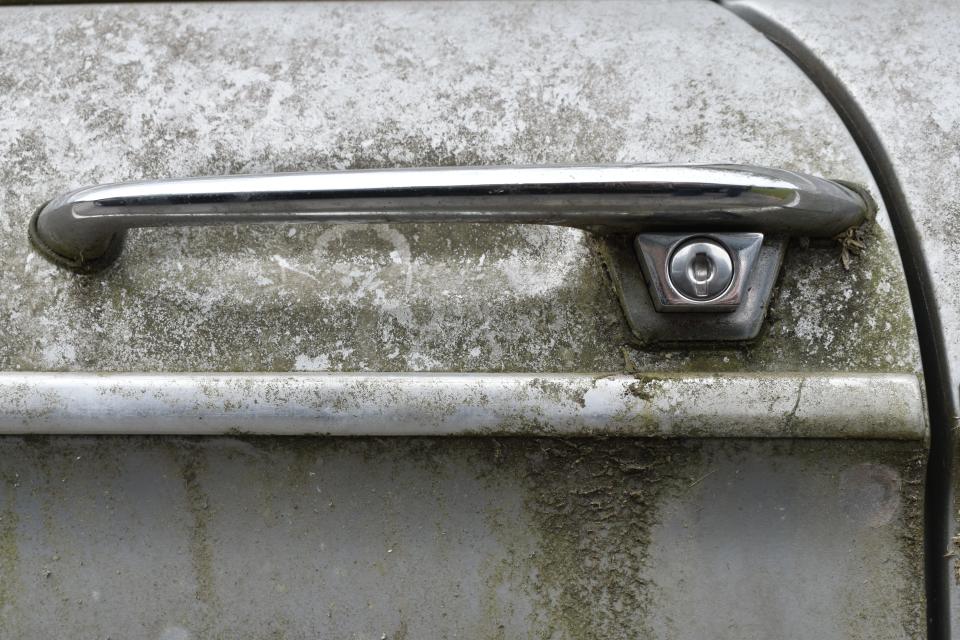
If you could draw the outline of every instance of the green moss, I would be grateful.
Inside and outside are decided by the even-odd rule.
[[[216,592],[213,546],[209,538],[209,517],[210,501],[202,486],[203,475],[206,471],[206,458],[203,448],[191,445],[189,441],[174,442],[168,441],[159,441],[164,443],[178,465],[186,498],[186,505],[192,517],[192,524],[189,537],[189,545],[192,567],[196,584],[195,598],[203,606],[201,618],[206,636],[215,625],[215,621],[219,613],[219,602]]]
[[[809,440],[665,440],[622,438],[134,438],[106,437],[94,439],[35,438],[25,446],[5,442],[5,452],[42,471],[31,482],[54,505],[104,486],[99,470],[155,450],[170,468],[170,488],[182,488],[180,517],[196,579],[196,597],[170,602],[162,617],[208,637],[249,637],[228,618],[241,606],[223,598],[236,565],[217,566],[218,546],[230,543],[224,524],[264,527],[264,535],[292,536],[303,543],[314,538],[299,527],[322,523],[327,514],[359,509],[358,516],[391,520],[417,500],[437,505],[436,523],[461,523],[469,487],[478,487],[485,526],[481,547],[479,606],[488,614],[475,629],[456,628],[473,637],[496,638],[519,625],[540,638],[618,638],[651,635],[658,604],[682,601],[683,593],[670,586],[656,545],[669,544],[658,529],[671,512],[696,504],[696,491],[712,483],[711,491],[723,491],[724,483],[710,473],[724,461],[730,474],[759,463],[767,473],[807,477],[819,487],[839,486],[846,470],[865,464],[886,466],[897,482],[901,506],[884,530],[862,531],[856,551],[868,559],[873,552],[891,560],[866,561],[872,583],[850,586],[851,602],[837,607],[851,626],[851,636],[876,625],[858,619],[858,606],[905,624],[904,637],[922,637],[922,449],[917,442]],[[9,587],[49,561],[30,547],[17,548],[15,529],[25,507],[8,501],[0,528],[0,583],[10,611],[0,628],[11,633],[14,616],[23,616],[25,603]],[[333,478],[364,478],[364,474],[340,476],[343,463],[371,474],[378,496],[370,502],[330,504],[314,490],[324,469],[336,469]],[[41,538],[73,561],[87,556],[73,535],[62,536],[56,513],[42,524]],[[444,538],[427,523],[416,535],[437,536],[439,554],[463,551],[471,537]],[[83,462],[74,470],[91,484],[62,483],[62,467],[79,456]],[[798,485],[798,499],[822,500],[835,517],[843,517],[829,493],[819,497]],[[93,515],[113,513],[98,490],[86,507]],[[59,562],[51,579],[36,575],[37,584],[59,595],[52,581],[71,564]],[[235,480],[216,476],[231,471],[245,477],[242,497],[231,497]],[[294,629],[278,618],[257,627],[258,634]],[[282,595],[271,592],[260,606],[282,612]],[[450,608],[435,612],[455,617],[466,604],[438,596]],[[141,576],[117,576],[118,584],[146,588]],[[85,620],[87,613],[69,605],[61,611],[71,621]],[[414,485],[390,491],[389,478],[413,480]],[[301,573],[291,584],[309,589],[311,575]],[[405,573],[385,577],[389,593]],[[403,610],[400,619],[414,626],[416,612]],[[123,494],[117,494],[118,518],[125,512]],[[40,458],[53,461],[49,468],[34,463]]]
[[[537,528],[541,544],[529,561],[534,578],[529,587],[536,595],[542,637],[597,638],[621,637],[628,628],[630,637],[647,637],[653,632],[648,626],[649,611],[656,603],[656,591],[642,579],[647,564],[650,541],[650,527],[655,523],[658,502],[666,489],[684,477],[684,470],[697,456],[696,448],[679,443],[596,439],[540,441],[536,450],[524,452],[523,472],[530,487],[525,505]]]
[[[8,492],[3,510],[0,514],[0,619],[4,619],[8,606],[11,610],[16,606],[19,580],[19,568],[20,557],[17,536],[17,530],[19,519],[13,500],[12,492]]]
[[[665,370],[700,372],[768,371],[772,372],[809,371],[916,372],[919,368],[919,355],[908,293],[897,251],[892,239],[872,222],[866,226],[867,249],[846,272],[841,264],[839,246],[831,240],[815,241],[796,239],[789,244],[778,283],[772,295],[766,320],[757,339],[748,344],[708,345],[686,349],[643,350],[634,346],[625,347],[628,368],[642,371]]]

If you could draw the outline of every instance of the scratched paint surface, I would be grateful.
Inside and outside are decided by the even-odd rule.
[[[5,8],[0,30],[0,289],[0,368],[26,370],[408,370],[603,371],[634,367],[646,370],[916,370],[917,357],[905,289],[882,211],[865,258],[843,272],[836,245],[793,245],[761,340],[754,347],[647,353],[634,347],[596,249],[580,231],[540,227],[416,225],[246,227],[133,232],[121,264],[105,275],[87,279],[57,270],[32,253],[25,240],[26,222],[36,207],[63,190],[92,183],[167,176],[377,167],[488,164],[640,162],[735,162],[777,166],[872,184],[859,154],[836,116],[791,63],[729,14],[713,6],[692,10],[660,3],[575,5],[460,3],[454,9],[425,3],[244,5]]]
[[[577,231],[534,227],[280,227],[136,231],[118,268],[92,279],[53,269],[27,248],[25,223],[38,205],[64,189],[98,182],[202,174],[426,165],[669,161],[758,163],[873,184],[856,148],[824,100],[781,53],[726,11],[709,3],[529,4],[277,4],[3,7],[0,28],[0,369],[93,371],[290,370],[423,371],[917,371],[918,360],[905,291],[884,211],[869,233],[870,250],[845,273],[835,245],[793,243],[762,337],[753,347],[647,352],[633,346],[595,247]],[[0,631],[15,637],[74,635],[162,638],[451,637],[618,638],[735,637],[920,637],[923,615],[919,502],[920,442],[497,439],[145,438],[6,438],[0,439]]]

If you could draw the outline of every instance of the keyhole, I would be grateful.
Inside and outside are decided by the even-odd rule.
[[[705,297],[708,295],[707,286],[713,275],[715,268],[712,260],[703,252],[698,252],[690,263],[690,269],[689,276],[693,284],[695,293],[697,297]]]
[[[680,245],[669,259],[669,279],[680,294],[692,300],[705,301],[720,295],[731,283],[733,276],[733,265],[729,252],[722,245],[708,238],[693,238]]]
[[[713,263],[704,251],[696,254],[692,262],[692,276],[695,281],[701,282],[705,282],[709,280],[714,270]]]

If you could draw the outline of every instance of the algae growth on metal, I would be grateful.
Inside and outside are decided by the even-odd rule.
[[[322,629],[334,636],[394,637],[405,627],[411,637],[434,634],[479,637],[585,638],[686,637],[726,616],[737,639],[778,611],[806,617],[804,624],[831,638],[851,629],[875,637],[918,637],[923,605],[922,584],[912,578],[920,554],[918,485],[923,464],[916,442],[753,441],[524,438],[6,438],[0,439],[0,477],[8,510],[0,527],[2,585],[17,585],[0,613],[0,630],[19,637],[56,637],[62,629],[87,628],[91,634],[160,637],[168,629],[182,629],[186,637],[299,638]],[[766,602],[791,602],[791,607],[765,607],[735,589],[716,590],[726,570],[744,572],[744,584],[765,593]],[[865,621],[858,615],[864,602],[884,616]],[[745,517],[717,520],[723,511],[742,513]],[[691,595],[701,603],[695,611],[688,608]]]
[[[609,371],[622,369],[625,349],[633,366],[643,370],[916,370],[918,362],[903,283],[885,218],[864,259],[842,273],[831,250],[792,247],[767,328],[754,348],[648,351],[635,347],[598,257],[581,231],[538,227],[397,225],[143,230],[132,234],[120,265],[91,279],[59,271],[32,253],[24,236],[28,218],[39,204],[71,186],[149,177],[352,168],[482,164],[645,162],[733,162],[776,166],[871,184],[869,173],[837,117],[788,60],[718,8],[573,6],[563,13],[541,4],[465,4],[454,14],[426,5],[249,5],[5,8],[0,107],[8,115],[0,129],[0,265],[6,284],[0,292],[0,368],[26,370],[348,370]],[[671,44],[691,39],[704,43],[676,54]],[[618,39],[596,38],[616,23]],[[447,37],[469,27],[470,39]]]
[[[580,231],[536,227],[314,226],[140,231],[115,269],[91,279],[57,270],[29,250],[26,221],[39,204],[70,187],[148,177],[376,167],[532,163],[727,162],[777,166],[872,185],[869,172],[838,117],[786,57],[727,12],[709,3],[567,4],[463,3],[456,13],[424,4],[276,4],[5,7],[0,29],[0,213],[0,369],[84,371],[645,371],[917,371],[918,360],[903,283],[884,211],[863,259],[844,272],[836,246],[791,245],[767,324],[756,346],[651,352],[634,346],[599,257]],[[0,438],[4,518],[0,525],[0,582],[4,599],[0,623],[10,635],[56,637],[65,628],[150,637],[302,637],[310,627],[374,637],[457,635],[476,637],[670,637],[738,611],[746,621],[771,623],[734,590],[718,590],[726,551],[742,561],[765,597],[819,604],[806,618],[827,636],[918,636],[922,610],[915,459],[920,443],[645,441],[596,442],[492,438],[436,440],[20,438]],[[882,497],[887,477],[900,500],[889,523],[876,527],[844,511],[844,481]],[[681,613],[693,587],[699,587],[708,621]],[[757,517],[783,535],[759,539],[741,526]],[[720,527],[712,507],[723,501],[743,516]],[[751,560],[806,580],[776,580]],[[867,600],[878,618],[864,620],[853,603]],[[884,474],[850,472],[862,464],[885,465]],[[741,512],[760,491],[762,512]],[[767,555],[746,553],[745,540]]]

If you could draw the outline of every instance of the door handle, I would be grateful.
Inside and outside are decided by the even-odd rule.
[[[465,167],[289,173],[139,181],[81,188],[53,199],[38,210],[31,224],[31,236],[39,250],[59,265],[87,272],[103,269],[118,257],[123,237],[127,229],[141,227],[300,222],[353,223],[456,222],[539,224],[577,227],[600,233],[658,230],[740,230],[810,236],[832,236],[862,222],[869,208],[863,193],[838,182],[777,169],[729,165],[623,165],[619,166]]]
[[[602,237],[632,238],[657,311],[733,311],[739,307],[764,236],[831,237],[865,221],[876,208],[869,195],[856,185],[778,169],[751,166],[636,164],[587,166],[457,167],[243,175],[139,181],[86,187],[58,196],[38,209],[30,221],[29,236],[36,249],[55,264],[81,273],[95,273],[111,265],[121,254],[125,233],[130,228],[258,223],[508,223],[554,225],[581,228]],[[728,251],[730,264],[710,262]]]

